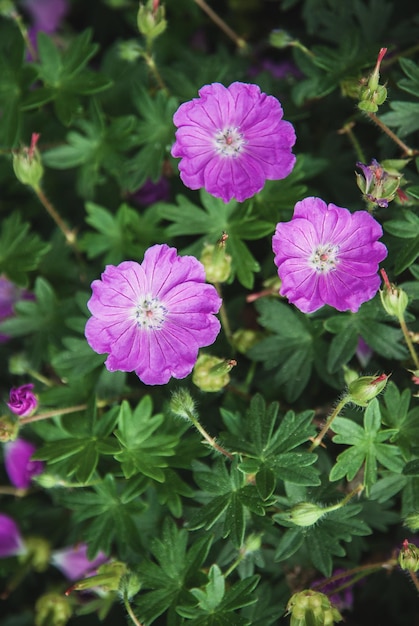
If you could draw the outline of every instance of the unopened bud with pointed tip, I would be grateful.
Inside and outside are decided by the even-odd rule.
[[[232,260],[231,255],[226,254],[224,241],[223,239],[215,245],[205,244],[203,251],[200,258],[200,261],[204,266],[206,274],[206,280],[211,283],[222,283],[228,280],[231,274]]]
[[[366,376],[360,377],[352,381],[348,386],[348,400],[358,406],[366,407],[371,400],[379,395],[384,389],[390,376],[383,373],[379,376]]]
[[[19,430],[19,422],[13,417],[6,415],[2,415],[4,416],[0,416],[0,442],[7,442],[16,440],[18,436]]]
[[[419,548],[413,544],[408,542],[407,538],[403,543],[402,547],[398,555],[398,562],[401,568],[411,572],[415,572],[419,570]]]
[[[397,287],[389,281],[388,277],[384,269],[381,269],[380,272],[384,281],[384,289],[379,292],[383,307],[388,314],[399,319],[403,318],[408,304],[408,297],[405,291]]]
[[[181,388],[175,391],[174,391],[171,397],[170,406],[171,411],[177,416],[190,421],[191,417],[196,418],[195,403],[189,391],[185,388]]]
[[[35,190],[39,189],[40,182],[43,176],[43,168],[40,155],[36,145],[40,136],[37,132],[32,134],[30,147],[25,147],[13,153],[13,168],[16,176],[21,183],[31,186]]]
[[[229,384],[230,380],[229,372],[238,363],[234,360],[228,360],[218,357],[206,354],[200,354],[193,370],[192,378],[192,382],[203,391],[210,392],[215,392],[219,391]]]
[[[381,48],[377,60],[376,65],[372,73],[369,77],[366,83],[360,90],[360,100],[358,104],[358,108],[368,113],[375,113],[381,104],[383,104],[387,97],[387,90],[385,86],[379,84],[379,80],[380,76],[379,71],[382,60],[388,48]]]
[[[161,6],[159,0],[148,0],[145,5],[140,3],[139,9],[137,15],[137,24],[139,32],[148,40],[151,41],[163,33],[167,26],[167,22],[165,18],[165,10],[164,6]]]

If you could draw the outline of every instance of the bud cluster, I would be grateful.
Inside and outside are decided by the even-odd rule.
[[[374,70],[368,79],[365,85],[362,86],[360,90],[358,107],[359,109],[368,113],[375,113],[378,109],[385,101],[387,97],[387,90],[385,85],[379,85],[379,80],[380,76],[379,71],[382,60],[387,51],[387,48],[381,48],[377,60]]]
[[[342,621],[343,618],[337,609],[333,607],[327,596],[319,592],[312,590],[304,590],[293,595],[290,599],[287,605],[287,613],[291,615],[290,626],[332,626],[334,623]]]

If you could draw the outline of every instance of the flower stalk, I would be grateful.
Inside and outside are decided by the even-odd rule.
[[[312,443],[309,449],[309,453],[313,451],[321,444],[324,437],[330,428],[334,420],[339,414],[346,404],[350,403],[350,398],[349,394],[345,394],[343,398],[338,403],[323,427],[316,437],[312,441]]]
[[[248,46],[245,40],[237,35],[234,30],[230,28],[222,18],[203,0],[194,0],[195,2],[209,17],[235,44],[239,49],[244,49]]]

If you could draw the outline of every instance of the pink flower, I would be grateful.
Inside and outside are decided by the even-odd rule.
[[[199,97],[181,105],[174,116],[174,124],[178,127],[175,143],[172,148],[172,156],[182,158],[179,164],[180,176],[184,184],[191,189],[205,188],[209,193],[227,202],[234,198],[240,202],[256,194],[263,188],[265,181],[282,179],[289,175],[295,165],[295,156],[290,152],[296,138],[294,128],[289,122],[282,120],[283,112],[281,105],[277,99],[261,92],[257,85],[235,82],[227,88],[217,82],[199,89]]]
[[[124,262],[117,266],[107,266],[101,280],[92,282],[93,294],[87,305],[93,316],[87,322],[85,333],[88,342],[95,352],[109,354],[105,364],[108,370],[134,371],[143,382],[151,385],[167,383],[171,377],[184,378],[191,372],[196,361],[199,348],[214,343],[221,325],[215,315],[222,304],[214,286],[205,283],[205,271],[203,265],[192,256],[178,257],[176,249],[163,245],[155,245],[147,250],[142,265],[132,261]]]
[[[31,458],[36,449],[35,445],[23,439],[17,439],[14,441],[7,442],[4,446],[4,460],[7,473],[12,484],[19,489],[27,489],[30,485],[33,477],[41,473],[44,468],[44,463],[40,461],[32,461]]]
[[[31,383],[10,389],[9,401],[7,405],[12,412],[24,418],[34,412],[38,405],[38,400],[36,396],[32,391],[35,386]]]
[[[22,299],[31,300],[35,297],[30,293],[25,290],[18,287],[4,276],[0,276],[0,322],[14,315],[14,307],[15,303]],[[8,336],[0,333],[0,343],[9,340]]]
[[[25,551],[24,544],[18,527],[12,518],[4,514],[0,514],[0,558],[4,558],[17,555]]]
[[[91,560],[87,559],[87,552],[88,546],[84,543],[80,543],[75,546],[67,547],[53,552],[51,558],[51,563],[60,570],[68,580],[75,581],[95,574],[98,567],[109,560],[105,553],[99,552],[95,559]]]
[[[280,293],[302,311],[308,313],[315,311],[326,304],[340,311],[350,310],[356,312],[361,304],[373,298],[379,288],[378,264],[388,255],[385,245],[377,241],[382,235],[382,229],[378,222],[366,211],[358,211],[352,214],[346,209],[325,202],[319,198],[310,197],[296,203],[293,218],[289,223],[278,223],[273,240],[273,249],[279,276],[282,282]]]

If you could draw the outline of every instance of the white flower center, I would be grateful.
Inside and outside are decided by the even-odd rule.
[[[321,244],[316,247],[309,259],[309,264],[319,273],[327,273],[336,269],[336,265],[338,264],[338,258],[339,246],[328,243],[326,244]]]
[[[219,155],[229,157],[237,157],[246,142],[239,128],[235,127],[229,127],[222,130],[217,131],[214,136],[214,144],[216,152]]]
[[[140,329],[149,330],[162,330],[168,311],[167,307],[157,298],[147,294],[142,301],[136,306],[135,313],[135,319],[137,324]]]

